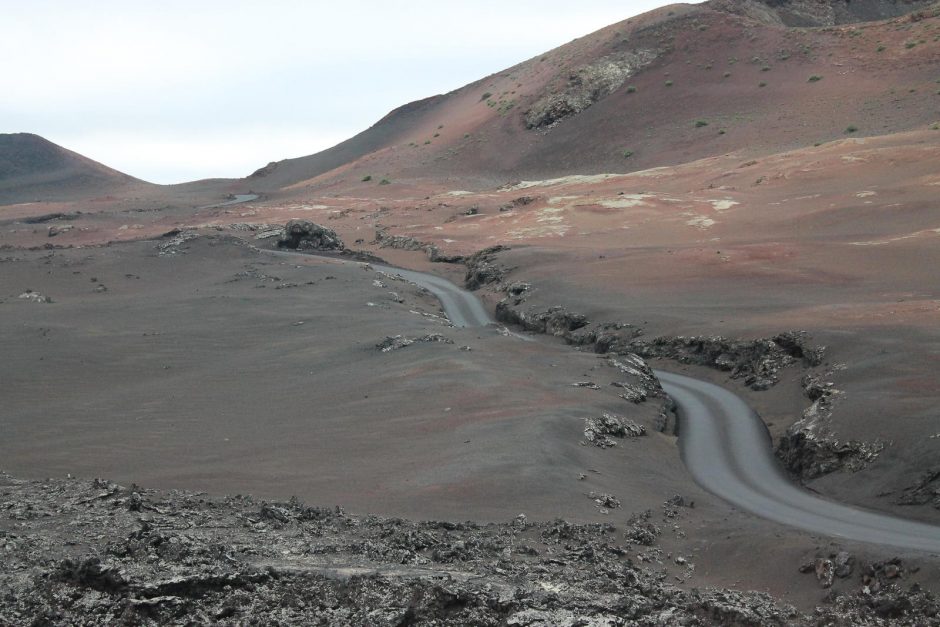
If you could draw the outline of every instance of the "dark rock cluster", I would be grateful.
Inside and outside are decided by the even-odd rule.
[[[870,580],[859,592],[833,599],[808,617],[762,593],[715,589],[686,589],[669,581],[664,570],[666,562],[690,566],[688,557],[667,555],[658,546],[661,530],[683,517],[681,496],[666,503],[659,515],[647,510],[620,524],[572,524],[564,521],[530,522],[522,515],[506,523],[415,522],[401,519],[349,515],[337,508],[310,507],[296,501],[269,503],[242,496],[218,498],[182,491],[162,492],[98,481],[61,480],[23,481],[0,474],[0,625],[101,625],[202,624],[239,625],[651,625],[875,625],[889,618],[895,624],[930,624],[939,607],[932,595],[915,589],[903,591],[891,564],[856,569]],[[603,508],[620,505],[615,496],[593,495]],[[869,584],[879,582],[877,593]]]
[[[333,229],[305,220],[290,220],[286,225],[283,234],[278,242],[278,246],[282,248],[305,250],[338,251],[345,249],[343,242]]]

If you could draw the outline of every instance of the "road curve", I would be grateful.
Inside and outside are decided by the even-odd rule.
[[[940,554],[940,527],[903,519],[834,502],[810,493],[791,482],[773,455],[770,435],[760,417],[737,395],[719,386],[687,376],[656,370],[665,391],[676,401],[681,426],[679,440],[681,457],[693,478],[704,488],[743,510],[773,521],[815,533],[851,540]],[[439,298],[447,315],[457,327],[485,327],[494,322],[477,297],[447,280],[430,274],[379,264],[371,264],[375,270],[396,274],[427,289]]]
[[[740,397],[717,385],[678,374],[656,371],[664,389],[678,404],[680,419],[679,447],[684,463],[696,481],[706,489],[744,510],[768,519],[812,532],[852,540],[935,553],[940,553],[940,527],[903,519],[834,502],[808,492],[790,481],[772,453],[772,442],[766,427],[759,417]]]

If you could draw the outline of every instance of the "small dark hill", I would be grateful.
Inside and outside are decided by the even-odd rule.
[[[85,197],[106,194],[131,186],[149,186],[149,184],[122,173],[55,144],[37,135],[26,133],[0,134],[0,204],[10,204],[38,200],[44,201]]]

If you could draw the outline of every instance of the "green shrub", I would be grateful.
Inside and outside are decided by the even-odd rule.
[[[910,41],[905,44],[905,48],[907,49],[911,49],[915,47],[917,44],[917,42]]]
[[[762,88],[767,86],[767,83],[763,81],[762,80],[759,84],[759,87]]]
[[[718,133],[719,135],[723,135],[726,134],[726,130],[724,129],[719,129]]]
[[[363,182],[368,182],[372,180],[372,176],[370,175],[366,175],[360,180]]]
[[[709,125],[709,122],[705,120],[699,119],[700,120],[696,120],[694,124],[696,128],[700,128],[705,127]]]
[[[854,133],[858,131],[858,128],[854,125],[850,125],[844,130],[845,134],[850,134]]]
[[[492,93],[490,92],[486,92],[481,96],[480,101],[485,101],[489,99],[492,95]]]
[[[386,178],[383,178],[379,183],[379,185],[388,185],[392,182]]]
[[[731,72],[725,72],[723,76],[725,77],[723,78],[727,78],[731,77]]]
[[[672,87],[674,83],[673,82],[672,80],[668,80],[665,82],[665,86],[668,87]]]
[[[630,150],[624,150],[622,154],[623,158],[629,158],[633,156],[634,152]]]
[[[822,76],[818,75],[813,75],[809,77],[808,82],[817,82],[822,80]]]
[[[425,140],[424,145],[428,145],[432,143],[431,140]]]
[[[627,93],[636,93],[637,89],[636,86],[635,86],[632,85],[627,87]]]
[[[878,53],[885,51],[886,47],[883,45],[879,45],[877,48],[877,52],[880,52]]]

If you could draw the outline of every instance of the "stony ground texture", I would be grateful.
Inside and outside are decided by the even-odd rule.
[[[830,625],[939,624],[940,602],[915,588],[903,592],[897,583],[902,564],[848,566],[848,556],[814,565],[821,580],[858,569],[867,583],[857,594],[835,595],[811,614],[802,614],[764,594],[715,589],[683,590],[661,571],[664,560],[686,563],[657,546],[660,535],[681,522],[686,508],[681,497],[664,503],[660,510],[638,513],[622,526],[603,524],[575,525],[562,521],[531,523],[522,516],[505,523],[483,525],[350,516],[338,508],[311,508],[298,501],[270,503],[243,496],[219,498],[183,491],[162,492],[97,480],[22,481],[0,474],[0,551],[5,566],[0,573],[0,625],[190,624],[525,625]]]

